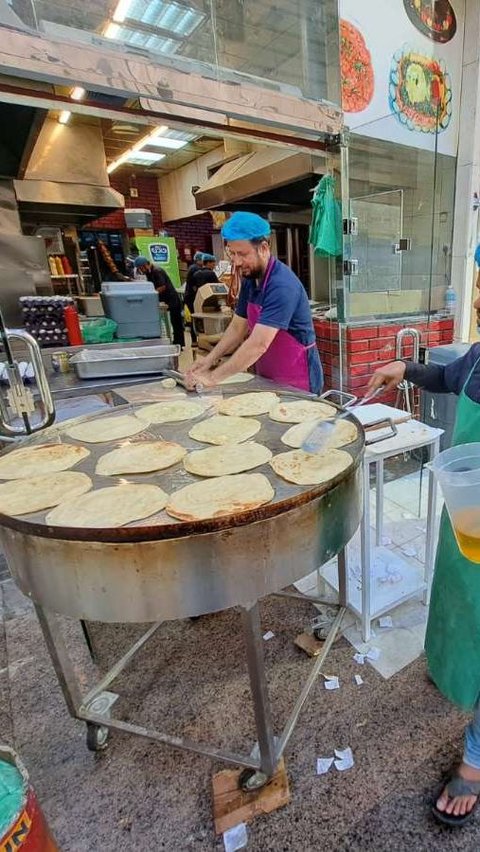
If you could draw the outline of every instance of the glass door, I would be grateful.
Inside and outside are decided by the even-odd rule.
[[[402,286],[402,248],[403,190],[393,190],[350,199],[350,220],[354,223],[351,244],[350,293],[370,293],[400,290]]]

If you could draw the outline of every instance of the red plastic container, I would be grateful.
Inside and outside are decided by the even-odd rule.
[[[68,306],[64,308],[65,327],[66,326],[69,343],[72,346],[82,345],[83,341],[77,310],[72,306]]]
[[[50,832],[31,785],[27,771],[16,753],[7,746],[0,746],[0,788],[3,797],[0,806],[1,827],[0,834],[0,852],[15,852],[19,850],[23,852],[60,852]]]

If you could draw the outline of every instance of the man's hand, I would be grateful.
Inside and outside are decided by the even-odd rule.
[[[383,386],[386,392],[398,386],[404,380],[406,369],[406,364],[402,361],[394,361],[376,370],[373,374],[369,382],[365,395],[368,396],[373,393],[379,388]]]
[[[185,385],[187,390],[194,390],[199,385],[203,388],[215,387],[216,382],[212,380],[211,375],[208,371],[192,373],[191,370],[184,375]]]

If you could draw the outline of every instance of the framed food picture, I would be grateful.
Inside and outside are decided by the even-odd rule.
[[[360,31],[351,23],[345,20],[340,20],[340,51],[342,98],[342,105],[345,112],[353,113],[365,110],[372,100],[374,89],[374,75],[371,57],[364,38]]]
[[[452,111],[452,91],[450,78],[443,60],[426,55],[406,46],[394,54],[391,65],[389,85],[389,104],[392,112],[401,124],[410,130],[426,133],[440,132],[446,129],[450,122]]]
[[[449,42],[455,35],[457,28],[457,23],[454,10],[449,0],[404,0],[404,5],[408,16],[415,27],[424,35],[435,42],[444,43]]]

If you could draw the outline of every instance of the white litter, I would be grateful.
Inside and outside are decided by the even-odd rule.
[[[377,661],[380,657],[380,653],[381,655],[380,649],[376,647],[371,647],[365,655],[368,660],[373,661]]]
[[[333,763],[334,759],[333,757],[329,758],[317,758],[317,766],[316,770],[318,775],[323,775],[327,773]]]
[[[334,762],[335,766],[338,771],[345,771],[351,769],[354,765],[354,760],[352,751],[353,750],[349,747],[343,750],[339,750],[335,749],[336,758]]]
[[[247,831],[245,823],[241,823],[222,833],[223,837],[225,852],[236,852],[246,847],[248,842]]]
[[[271,640],[273,637],[274,639],[274,634],[272,631],[268,631],[263,635],[263,639],[266,641]]]
[[[354,675],[354,680],[357,686],[359,686],[363,684],[364,682],[361,676],[357,674]]]
[[[365,661],[365,655],[360,653],[356,653],[353,657],[354,661],[361,665],[364,665]]]
[[[389,616],[384,616],[379,619],[379,627],[383,629],[393,628],[393,621],[391,617]]]
[[[413,519],[415,516],[412,514],[408,512],[403,512],[402,514],[402,518],[407,519]]]
[[[410,545],[406,545],[401,548],[403,553],[408,557],[416,557],[417,555],[417,550],[413,547]]]
[[[340,685],[338,677],[334,676],[329,677],[325,676],[326,677],[324,685],[326,690],[332,690],[339,689]]]
[[[393,543],[391,538],[387,536],[383,536],[382,539],[382,545],[386,546],[390,546]]]

